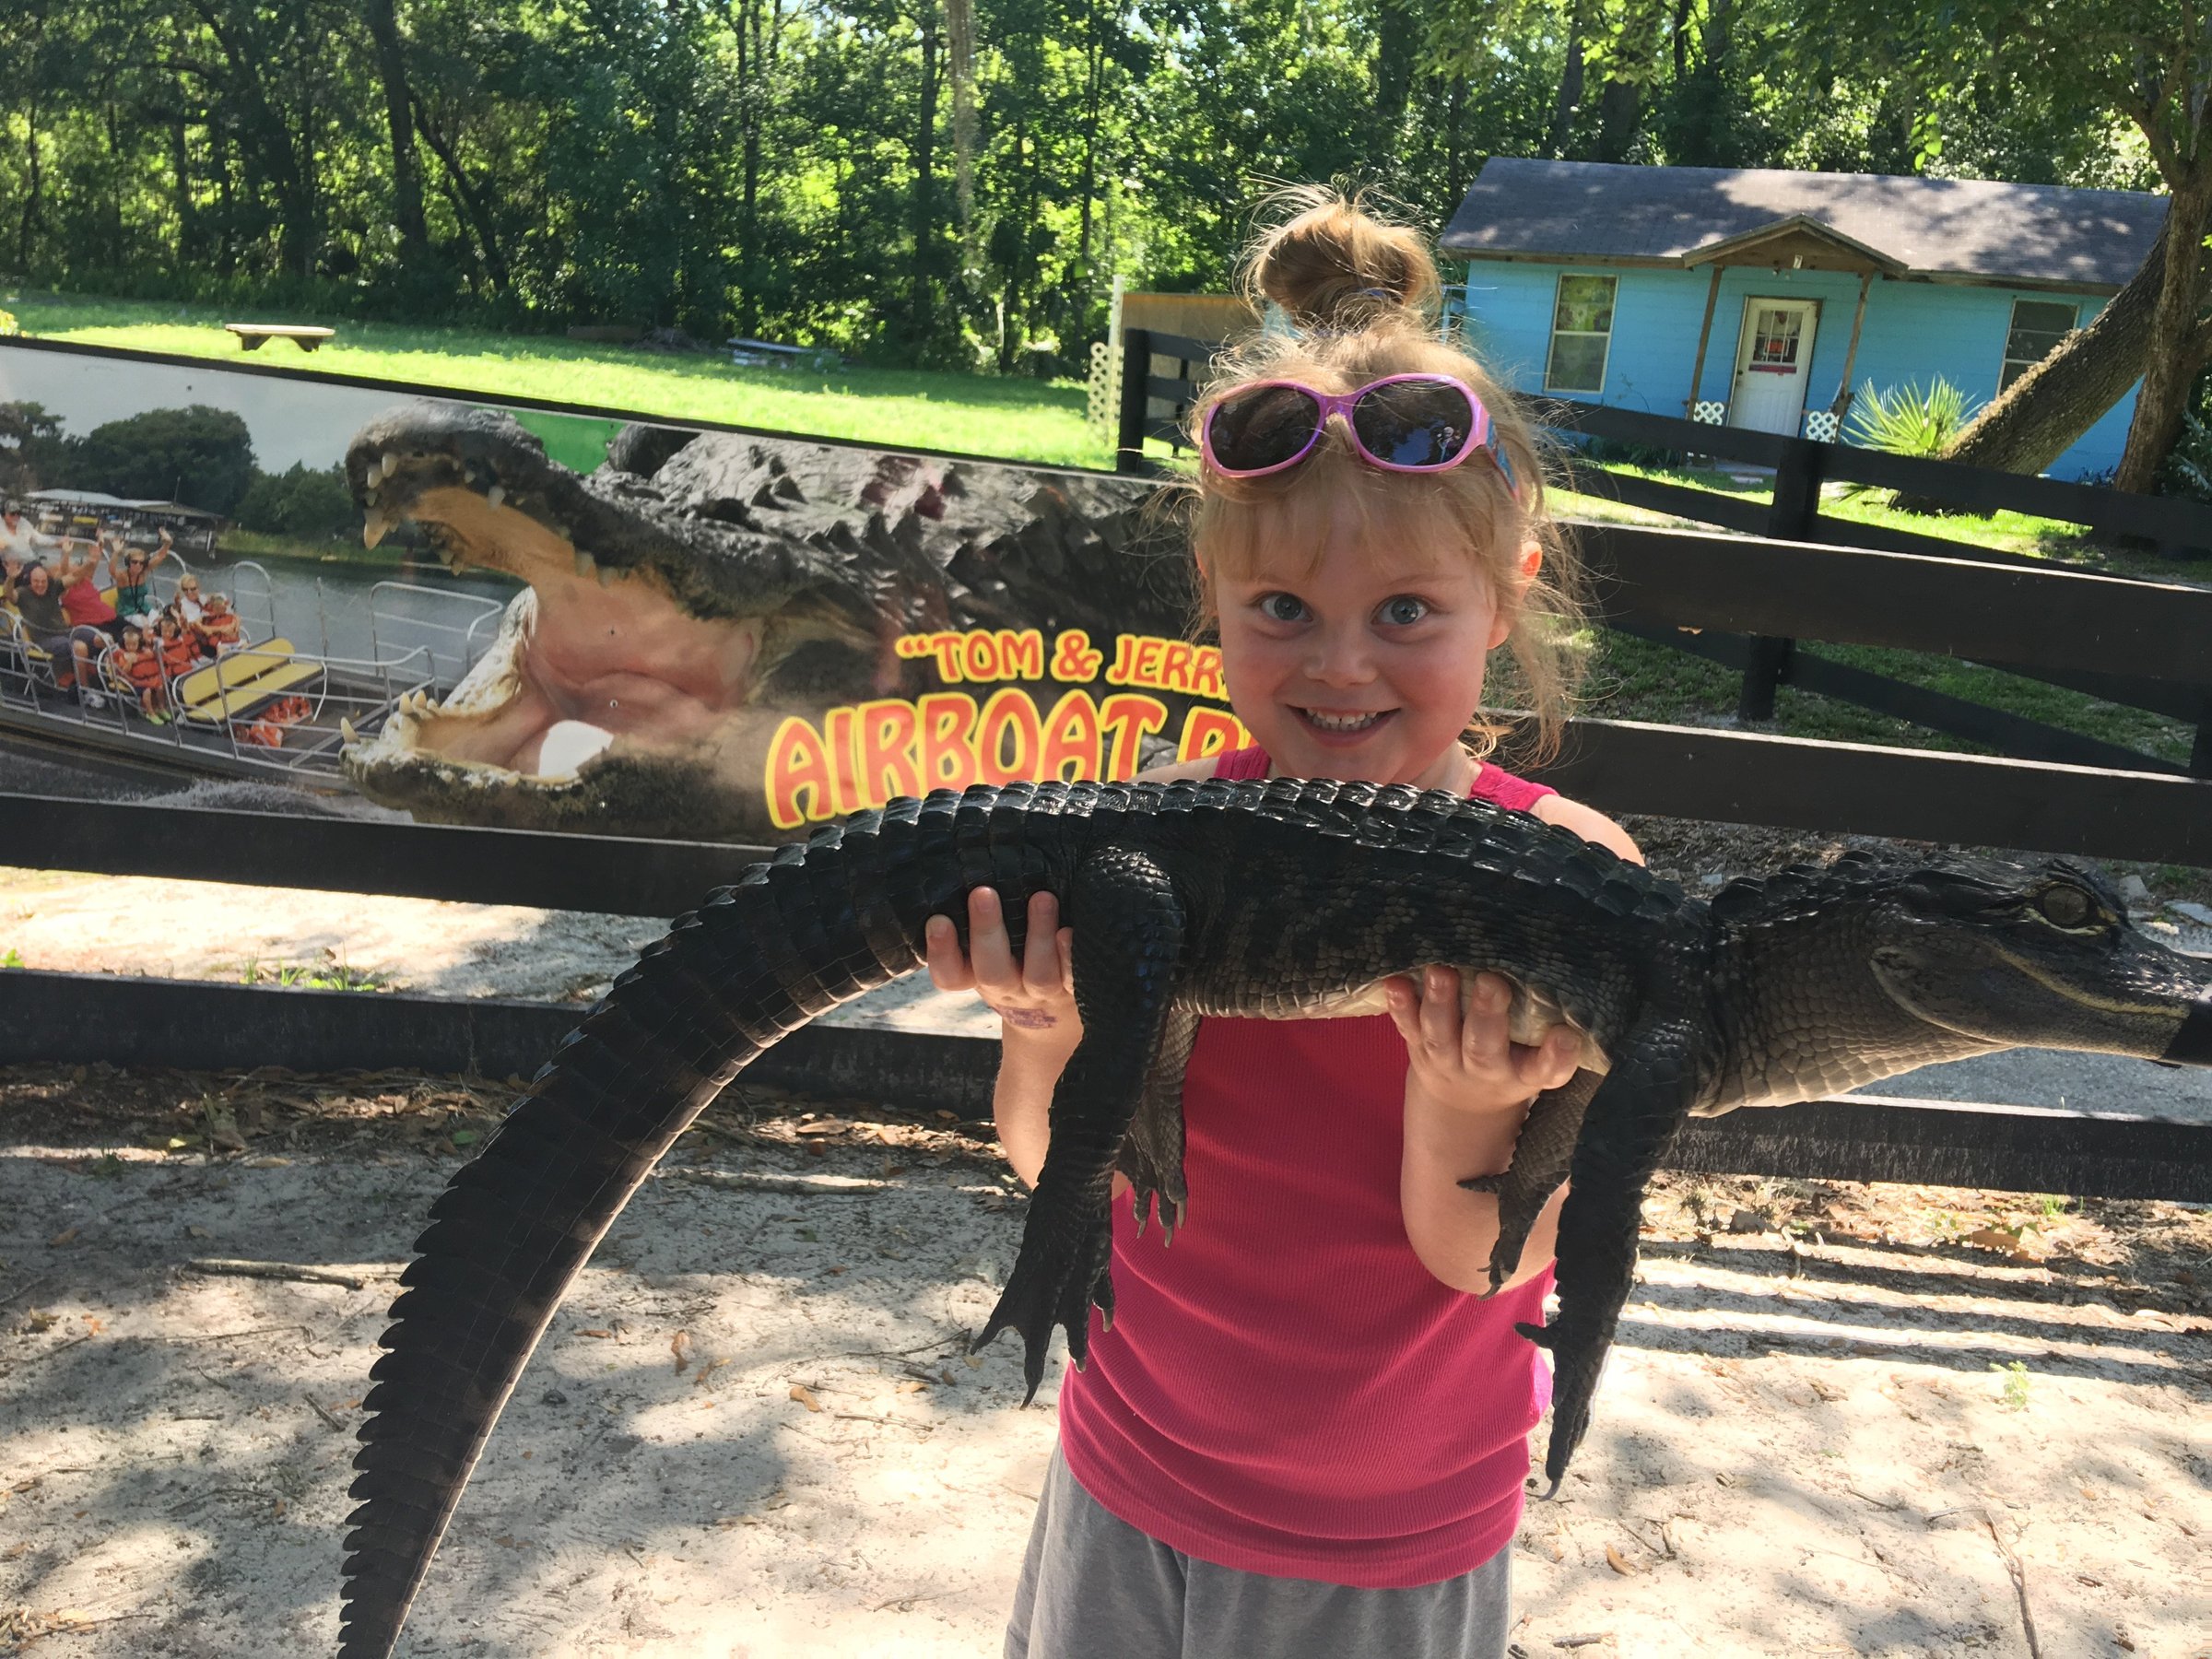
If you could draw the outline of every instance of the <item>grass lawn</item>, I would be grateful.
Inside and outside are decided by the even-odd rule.
[[[1106,465],[1111,455],[1086,424],[1080,384],[859,368],[824,375],[734,367],[718,357],[651,354],[609,345],[480,330],[337,322],[338,337],[310,357],[279,341],[264,345],[256,360],[303,369],[552,399],[896,445],[913,444],[1048,463]],[[2182,723],[1936,655],[1809,642],[1808,649],[1838,661],[2183,762],[2193,735]],[[1615,718],[1708,724],[1729,722],[1736,704],[1737,675],[1704,660],[1619,634],[1593,638],[1587,712]],[[1898,513],[1885,492],[1830,489],[1823,495],[1823,512],[2098,569],[2199,583],[2212,578],[2212,567],[2100,547],[2075,525],[2008,512],[1985,519]],[[2,300],[32,335],[234,360],[241,355],[215,311],[168,304],[27,294]],[[1775,729],[1792,735],[1972,752],[1976,746],[1785,685],[1778,693]],[[402,550],[320,544],[312,548],[233,531],[225,539],[231,556],[399,563]],[[1764,502],[1771,484],[1704,468],[1620,466],[1618,470]],[[1561,516],[1680,524],[1667,516],[1559,490],[1552,500]],[[1152,458],[1187,468],[1192,458],[1148,441]]]
[[[1893,492],[1832,484],[1823,488],[1820,512],[1828,519],[1863,523],[2114,572],[2147,574],[2175,581],[2203,580],[2210,572],[2203,562],[2189,563],[2100,545],[2081,525],[2006,510],[1987,517],[1903,513],[1890,505]],[[1743,477],[1710,468],[1653,466],[1606,463],[1608,471],[1725,494],[1748,503],[1765,505],[1771,501],[1772,485],[1767,477]],[[1669,516],[1600,499],[1560,491],[1559,512],[1565,515],[1641,524],[1682,523]]]
[[[859,368],[813,373],[735,367],[720,355],[661,354],[555,336],[289,316],[284,322],[327,322],[339,332],[311,356],[282,341],[268,342],[249,359],[220,324],[234,318],[205,308],[24,292],[0,300],[31,336],[450,387],[492,395],[512,394],[882,443],[924,446],[1052,464],[1105,466],[1111,454],[1085,422],[1085,390],[1078,382]]]

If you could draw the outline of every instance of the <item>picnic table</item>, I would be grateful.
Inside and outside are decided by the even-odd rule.
[[[288,338],[293,340],[302,351],[312,352],[323,341],[335,336],[335,330],[327,326],[271,324],[247,324],[230,323],[223,325],[227,331],[237,336],[243,350],[255,351],[266,339]]]

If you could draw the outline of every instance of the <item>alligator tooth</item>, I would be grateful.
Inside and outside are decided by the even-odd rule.
[[[372,507],[364,514],[363,534],[364,547],[374,549],[394,526],[394,522],[380,507]]]
[[[504,486],[495,483],[487,491],[486,498],[488,505],[495,509],[500,506],[505,497]]]
[[[620,569],[613,566],[600,565],[597,570],[597,580],[600,586],[609,588],[620,578],[627,573]]]
[[[595,559],[589,552],[580,548],[573,553],[573,567],[575,575],[580,579],[589,579],[598,572],[599,568]]]
[[[372,485],[364,488],[363,495],[364,503],[368,506],[372,507],[377,505],[379,497],[377,488]]]
[[[358,733],[348,717],[341,716],[339,723],[339,729],[343,744],[349,745],[356,743],[359,739]]]
[[[395,473],[400,464],[400,459],[397,453],[393,452],[384,452],[381,459],[381,477],[388,478]]]

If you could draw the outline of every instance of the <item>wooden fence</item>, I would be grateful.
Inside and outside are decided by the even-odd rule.
[[[1822,564],[1796,544],[1815,544],[2043,573],[2083,574],[2062,563],[1853,520],[1823,510],[1824,482],[1878,487],[1977,512],[2006,508],[2081,524],[2100,535],[2158,547],[2177,559],[2212,549],[2212,506],[1581,403],[1544,401],[1535,410],[1554,430],[1774,468],[1773,494],[1768,503],[1572,460],[1568,482],[1575,491],[1761,538],[1761,551],[1735,565],[1747,588],[1771,599],[1756,627],[1655,616],[1651,585],[1636,606],[1609,607],[1601,619],[1618,630],[1720,663],[1739,671],[1738,720],[1770,721],[1780,685],[1818,693],[1990,747],[2009,758],[2212,779],[2212,652],[2196,628],[2202,592],[2181,582],[2112,574],[2101,582],[2140,585],[2177,608],[2151,631],[2185,653],[2178,673],[2171,648],[2150,668],[2115,636],[2097,632],[2092,649],[2060,637],[2076,625],[2054,588],[2021,587],[2006,598],[2004,627],[1977,629],[1959,611],[1866,627],[1863,613],[1927,605],[1965,606],[2005,592],[1906,576],[1909,567]],[[1802,648],[1799,639],[1934,651],[2177,721],[2194,729],[2190,759],[2179,763],[1844,664]],[[1194,338],[1125,329],[1118,466],[1143,472],[1146,438],[1179,443],[1215,347]],[[1905,583],[1893,591],[1873,586],[1849,632],[1827,622],[1840,572],[1850,582]],[[1600,566],[1636,532],[1585,522],[1578,536]]]
[[[600,911],[670,918],[767,852],[761,848],[342,820],[160,806],[0,794],[0,834],[53,867]],[[0,974],[0,1064],[91,1063],[242,1071],[273,1065],[305,1072],[412,1066],[433,1072],[500,1077],[533,1072],[581,1015],[575,1006],[372,993],[304,990],[13,970]],[[2130,1112],[2090,1112],[1912,1099],[1848,1097],[1692,1123],[1677,1146],[1672,1167],[1694,1171],[1930,1182],[2032,1192],[2212,1202],[2212,1127]],[[833,1098],[873,1099],[987,1118],[997,1045],[973,1037],[815,1025],[794,1034],[746,1074],[752,1080]]]

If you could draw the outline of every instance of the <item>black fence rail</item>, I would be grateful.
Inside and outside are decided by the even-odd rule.
[[[1755,565],[1738,563],[1738,577],[1774,600],[1761,627],[1737,629],[1711,617],[1659,627],[1637,606],[1609,608],[1601,619],[1619,631],[1723,664],[1739,672],[1738,721],[1755,724],[1773,719],[1777,689],[1785,685],[1853,704],[2023,759],[2212,778],[2212,652],[2199,646],[2179,674],[2152,668],[2105,633],[2092,651],[2069,650],[2058,636],[2074,625],[2055,586],[2028,587],[2026,605],[2007,604],[2003,629],[1960,629],[1948,644],[1835,631],[1825,618],[1839,591],[1806,558],[1814,547],[1841,547],[2046,574],[2096,575],[2107,584],[2145,586],[2176,607],[2165,624],[2148,629],[2184,641],[2205,615],[2201,590],[2183,581],[2095,573],[2058,562],[1861,522],[1823,512],[1822,484],[1832,480],[1884,488],[1978,512],[2006,508],[2082,524],[2100,535],[2150,543],[2176,555],[2212,549],[2212,506],[1593,405],[1546,400],[1535,411],[1553,429],[1774,468],[1772,497],[1767,503],[1573,460],[1567,483],[1578,492],[1763,539]],[[2148,754],[1803,650],[1799,638],[1936,652],[2185,724],[2194,734],[2185,762]],[[1123,471],[1151,470],[1142,453],[1147,437],[1177,443],[1216,346],[1178,336],[1125,329],[1118,463]],[[1922,566],[1912,593],[1871,591],[1861,597],[1877,606],[1975,603],[1981,593],[1930,580]],[[1578,536],[1599,564],[1632,533],[1623,526],[1581,523]],[[1852,582],[1898,579],[1908,567],[1850,566]]]
[[[91,1063],[241,1072],[274,1065],[299,1072],[386,1070],[404,1065],[435,1074],[501,1077],[534,1073],[582,1016],[576,1006],[10,971],[0,977],[10,1018],[0,1023],[0,1065]],[[1670,1167],[1696,1172],[1924,1182],[2035,1193],[2212,1202],[2212,1126],[2133,1113],[2074,1112],[1900,1098],[1847,1097],[1691,1122],[1677,1144]],[[740,1079],[828,1099],[852,1099],[988,1119],[998,1047],[988,1039],[816,1024],[799,1030],[763,1055]]]

